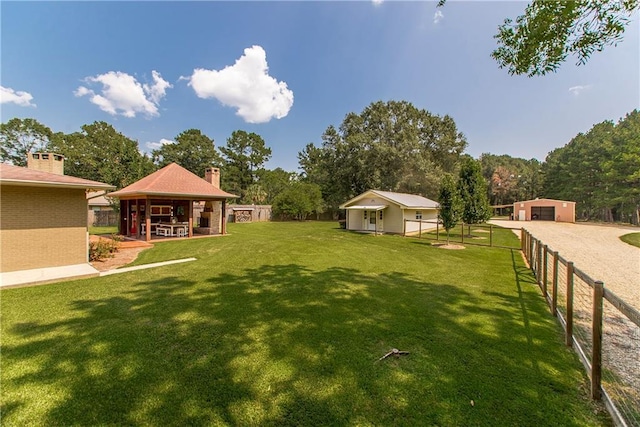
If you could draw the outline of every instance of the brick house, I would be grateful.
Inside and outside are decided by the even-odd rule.
[[[16,272],[21,272],[22,277],[31,277],[35,282],[48,276],[47,269],[65,268],[71,266],[79,267],[79,271],[96,272],[88,263],[87,190],[109,190],[115,188],[109,184],[63,175],[64,157],[50,153],[30,154],[27,168],[0,163],[0,218],[0,270],[4,285],[9,284]]]

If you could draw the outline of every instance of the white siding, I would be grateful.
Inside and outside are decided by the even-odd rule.
[[[427,230],[436,228],[437,214],[437,209],[406,209],[404,212],[404,219],[411,220],[406,222],[406,234],[414,233],[418,233],[421,227],[423,232]],[[422,220],[424,221],[420,227],[420,223],[416,221],[416,212],[421,210],[422,214]]]

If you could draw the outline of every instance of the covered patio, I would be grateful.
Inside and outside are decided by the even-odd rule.
[[[224,213],[227,199],[238,197],[220,189],[220,170],[216,168],[206,168],[204,180],[175,163],[173,163],[118,191],[108,194],[108,196],[119,199],[120,207],[119,230],[123,236],[149,242],[153,239],[176,237],[183,238],[198,235],[226,235],[226,219]],[[200,222],[196,223],[194,216],[194,203],[204,203],[204,209],[200,217]]]

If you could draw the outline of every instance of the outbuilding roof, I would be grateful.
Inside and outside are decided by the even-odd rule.
[[[4,163],[0,163],[0,184],[5,185],[40,187],[73,188],[96,190],[110,190],[115,188],[113,185],[66,175],[62,175],[8,164]]]
[[[518,201],[514,202],[514,204],[523,203],[527,203],[539,201],[562,202],[560,203],[576,203],[575,201],[563,200],[552,199],[544,198],[535,198],[537,199]]]
[[[341,209],[345,209],[350,205],[363,198],[369,197],[373,194],[378,196],[405,209],[435,209],[439,208],[439,204],[432,200],[418,195],[377,190],[368,190],[368,191],[348,201],[340,206]]]
[[[120,190],[115,192],[110,193],[106,196],[128,199],[142,196],[187,197],[197,199],[215,199],[234,198],[238,197],[213,186],[211,183],[175,163],[171,163],[163,168]]]

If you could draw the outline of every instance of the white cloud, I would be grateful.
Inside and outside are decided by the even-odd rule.
[[[165,145],[175,143],[175,141],[163,138],[159,140],[161,141],[155,142],[147,142],[146,145],[149,149],[154,150],[158,149]]]
[[[36,104],[30,102],[34,98],[30,93],[22,91],[16,91],[10,88],[6,88],[0,85],[0,104],[10,103],[14,103],[20,106],[27,107],[36,107]]]
[[[384,0],[372,0],[372,3],[375,5],[373,6],[378,6],[382,4]]]
[[[223,104],[237,109],[236,114],[243,118],[247,123],[264,123],[270,121],[273,117],[279,119],[285,117],[293,104],[294,95],[285,82],[279,82],[268,74],[268,69],[265,50],[260,46],[253,46],[244,50],[244,54],[232,66],[228,66],[221,70],[195,69],[191,77],[186,78],[198,97],[203,98],[216,98]]]
[[[91,89],[81,85],[73,94],[78,97],[89,96],[91,102],[107,113],[114,115],[120,114],[126,117],[135,117],[137,113],[143,113],[149,116],[158,116],[158,105],[161,99],[165,96],[167,88],[172,88],[171,84],[161,78],[161,74],[152,70],[153,84],[142,84],[129,74],[111,71],[104,74],[85,78],[85,82],[92,84],[98,83],[103,85],[100,95],[96,93]]]
[[[436,24],[437,24],[444,18],[444,14],[439,10],[437,10],[434,15],[433,19],[433,23]]]
[[[569,88],[568,91],[572,93],[575,96],[579,96],[582,92],[591,88],[591,87],[590,83],[589,85],[577,85]]]

